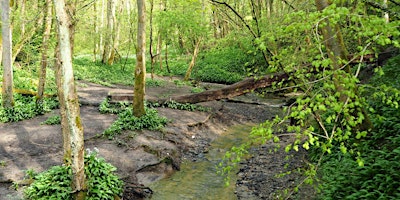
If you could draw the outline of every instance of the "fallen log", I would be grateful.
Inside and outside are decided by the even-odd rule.
[[[148,101],[154,103],[164,104],[168,102],[174,101],[180,103],[189,103],[193,104],[202,102],[206,102],[215,100],[228,99],[248,93],[253,91],[259,88],[264,88],[270,86],[275,82],[279,82],[281,81],[288,80],[289,76],[284,73],[278,73],[276,74],[268,75],[261,77],[254,77],[246,79],[231,85],[225,87],[220,89],[210,90],[205,91],[200,93],[178,96],[173,96],[168,98],[158,99],[145,99]],[[110,93],[108,97],[112,102],[121,101],[130,101],[134,98],[132,93],[128,94]]]
[[[14,93],[21,94],[23,96],[38,96],[38,93],[35,91],[24,89],[20,89],[14,88],[13,91]],[[43,96],[48,98],[55,97],[58,95],[56,94],[44,94]]]
[[[164,103],[170,101],[174,101],[180,103],[191,103],[191,104],[216,100],[227,99],[245,94],[253,91],[259,88],[264,88],[270,86],[275,82],[278,82],[286,80],[290,77],[284,73],[277,73],[279,74],[268,75],[261,77],[256,77],[249,78],[223,88],[215,90],[210,90],[199,93],[180,96],[172,97],[165,99],[159,99],[155,101],[158,103]]]

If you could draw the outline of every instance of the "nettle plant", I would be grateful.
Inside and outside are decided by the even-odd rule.
[[[361,167],[365,163],[357,147],[361,140],[368,135],[371,125],[368,115],[369,107],[365,99],[359,92],[359,81],[358,76],[364,65],[365,55],[376,53],[379,48],[386,45],[399,46],[399,42],[395,39],[400,35],[398,21],[387,22],[379,15],[365,15],[366,6],[362,3],[358,3],[351,8],[343,7],[333,4],[321,11],[298,11],[287,15],[285,19],[278,24],[269,27],[274,30],[267,31],[257,42],[262,50],[268,49],[274,54],[269,66],[271,71],[285,72],[290,75],[290,79],[275,83],[271,91],[286,90],[300,94],[293,103],[284,109],[285,115],[263,123],[252,129],[250,142],[234,148],[226,154],[224,161],[219,165],[221,174],[227,174],[239,162],[250,146],[257,144],[263,144],[268,141],[279,142],[281,134],[294,136],[295,142],[285,147],[286,151],[304,149],[313,149],[323,155],[340,152],[351,155]],[[304,182],[312,183],[315,177],[317,167],[310,163]],[[333,29],[334,34],[330,36],[340,42],[334,47],[327,45],[327,28]],[[346,56],[334,55],[332,48],[339,48]]]

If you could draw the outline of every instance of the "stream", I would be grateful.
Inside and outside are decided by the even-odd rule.
[[[230,186],[226,187],[224,183],[224,177],[220,176],[216,174],[217,170],[216,167],[223,157],[226,151],[230,149],[233,146],[238,145],[246,139],[247,139],[253,125],[238,125],[232,127],[225,133],[212,142],[208,152],[203,155],[199,155],[200,159],[196,162],[184,161],[181,165],[181,170],[176,172],[169,177],[156,182],[149,186],[154,192],[151,199],[156,200],[175,199],[184,200],[205,199],[203,200],[228,199],[237,199],[235,192],[235,184],[236,176],[231,177],[231,181]]]

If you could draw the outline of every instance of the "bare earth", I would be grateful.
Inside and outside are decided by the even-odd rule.
[[[85,147],[92,150],[97,148],[101,156],[118,168],[117,172],[125,182],[125,188],[124,199],[141,199],[149,196],[152,192],[145,186],[166,176],[179,169],[179,165],[183,159],[195,160],[198,155],[206,151],[209,143],[235,124],[257,123],[270,119],[281,111],[275,105],[283,103],[281,99],[265,100],[250,94],[236,99],[241,101],[215,101],[200,104],[211,108],[211,112],[194,112],[162,108],[157,109],[160,115],[164,116],[172,121],[161,131],[127,131],[113,140],[95,137],[112,124],[117,116],[110,114],[100,114],[97,105],[104,100],[109,92],[132,92],[132,87],[123,86],[107,87],[85,82],[79,82],[78,89],[81,105],[81,117],[84,125],[85,141]],[[50,116],[59,115],[58,109],[44,115],[32,119],[14,123],[0,124],[0,200],[22,199],[23,180],[26,170],[31,169],[40,172],[53,166],[62,164],[62,141],[60,125],[39,125]],[[275,178],[275,174],[284,171],[284,166],[288,161],[299,167],[303,162],[304,152],[297,153],[292,160],[286,161],[284,153],[272,154],[267,153],[271,145],[265,145],[253,149],[253,156],[242,163],[238,174],[237,191],[238,199],[274,199],[278,190],[294,184],[299,181],[297,176],[280,179]],[[162,86],[146,88],[146,98],[163,98],[173,95],[190,94],[190,86],[177,86],[168,77],[165,82]],[[219,88],[223,85],[207,84],[207,88]],[[19,183],[19,190],[12,189],[13,183]],[[173,162],[164,162],[166,158]]]

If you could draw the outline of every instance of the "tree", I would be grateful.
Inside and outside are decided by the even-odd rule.
[[[161,30],[161,36],[165,41],[166,45],[171,44],[175,45],[181,52],[193,52],[191,61],[188,66],[187,72],[185,76],[185,80],[189,79],[200,49],[200,45],[202,41],[207,41],[207,39],[209,28],[205,19],[206,7],[203,1],[199,0],[186,1],[172,0],[173,1],[166,1],[171,5],[171,9],[165,9],[157,15],[158,28]],[[167,62],[167,48],[165,48],[166,54],[165,58]]]
[[[65,115],[60,116],[65,119],[61,121],[66,124],[61,127],[69,129],[67,131],[62,133],[69,133],[69,145],[63,145],[69,149],[64,149],[64,152],[68,152],[65,159],[69,160],[65,163],[71,166],[73,174],[72,189],[75,195],[76,199],[84,199],[84,192],[86,188],[85,184],[84,165],[84,144],[83,129],[80,116],[80,110],[74,80],[72,64],[72,48],[70,32],[70,28],[71,24],[69,15],[67,14],[65,0],[54,0],[57,22],[59,56],[61,80],[60,81],[61,87],[57,88],[62,95],[58,101],[63,102],[65,110]]]
[[[111,65],[114,61],[114,54],[115,56],[114,49],[114,45],[116,34],[116,6],[116,1],[114,0],[108,0],[107,3],[107,28],[105,40],[104,49],[102,60],[102,63]]]
[[[12,56],[12,36],[10,22],[10,12],[11,14],[10,5],[10,0],[3,0],[1,5],[2,11],[1,10],[2,24],[2,63],[4,68],[3,73],[3,82],[2,91],[3,107],[8,108],[12,108],[14,103],[13,94],[13,79]]]
[[[138,14],[138,31],[137,36],[136,59],[135,77],[134,88],[133,111],[134,116],[139,117],[145,114],[144,95],[145,97],[145,80],[146,74],[145,59],[146,39],[145,35],[146,27],[145,0],[137,0]]]
[[[184,79],[184,81],[188,81],[189,79],[194,66],[198,55],[201,41],[201,38],[199,38],[196,43],[192,57],[191,62],[190,61],[189,66],[186,72]]]
[[[41,105],[43,98],[45,86],[46,77],[46,73],[48,62],[47,55],[48,45],[50,37],[51,28],[52,22],[52,15],[51,17],[52,11],[52,7],[51,0],[46,0],[45,5],[46,10],[45,15],[45,22],[43,28],[43,34],[41,52],[42,56],[41,61],[41,66],[39,72],[39,81],[38,86],[37,105]]]

